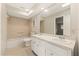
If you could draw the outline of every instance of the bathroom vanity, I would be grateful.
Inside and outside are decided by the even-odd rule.
[[[74,51],[75,41],[71,40],[63,39],[58,38],[60,37],[56,37],[52,35],[44,34],[34,34],[36,35],[32,35],[32,39],[31,43],[32,49],[35,54],[39,56],[73,56],[74,55]]]

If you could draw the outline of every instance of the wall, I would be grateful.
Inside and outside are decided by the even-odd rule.
[[[78,46],[78,57],[79,55],[79,3],[77,6],[78,11],[77,9],[78,13],[76,14],[78,14],[77,25],[78,26],[77,29],[77,34]]]
[[[71,4],[71,21],[70,25],[71,31],[72,40],[76,40],[75,53],[75,55],[79,55],[79,4],[78,3],[75,3]]]
[[[1,54],[1,17],[0,18],[0,56]],[[1,12],[1,2],[0,4],[0,14]],[[1,16],[1,13],[0,15]]]
[[[1,12],[0,17],[1,17],[0,20],[0,29],[1,33],[0,31],[0,36],[1,46],[0,44],[1,48],[0,46],[1,52],[0,50],[1,55],[5,55],[6,46],[7,36],[7,12],[6,5],[4,4],[0,4],[0,14]]]
[[[19,18],[15,17],[9,17],[8,20],[8,39],[16,38],[19,37],[23,37],[21,36],[26,37],[30,36],[31,32],[31,21],[26,19]]]

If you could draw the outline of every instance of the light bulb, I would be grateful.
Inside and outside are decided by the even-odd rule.
[[[47,8],[46,10],[45,8],[44,12],[48,12]]]

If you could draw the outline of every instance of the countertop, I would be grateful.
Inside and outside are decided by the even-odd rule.
[[[58,37],[52,36],[54,35],[44,34],[33,34],[32,37],[35,37],[40,39],[41,40],[47,41],[47,42],[63,47],[61,48],[72,49],[73,51],[75,44],[75,40],[65,39],[61,39]]]

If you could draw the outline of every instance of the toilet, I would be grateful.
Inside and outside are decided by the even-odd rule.
[[[30,47],[31,45],[31,38],[30,37],[28,38],[24,38],[24,46],[26,47]]]

